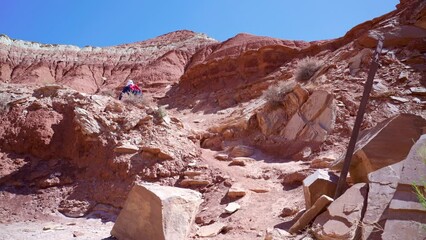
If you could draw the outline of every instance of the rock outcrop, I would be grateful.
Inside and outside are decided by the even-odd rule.
[[[392,165],[385,167],[373,172],[368,175],[369,183],[369,189],[366,212],[363,218],[362,231],[362,239],[379,239],[381,236],[387,216],[387,209],[392,198],[396,191],[396,189],[400,176],[403,162],[399,162]]]
[[[426,207],[420,203],[418,198],[413,190],[413,185],[417,185],[424,197],[425,192],[424,185],[426,169],[426,135],[422,135],[422,136],[411,149],[407,157],[404,161],[400,174],[399,180],[388,209],[387,218],[382,235],[383,239],[399,239],[403,238],[408,240],[421,239],[426,238],[426,232],[424,228],[426,221]]]
[[[340,197],[330,204],[327,210],[316,218],[312,226],[314,234],[319,240],[328,239],[343,239],[347,240],[352,239],[356,239],[357,234],[360,234],[360,224],[363,216],[368,190],[368,185],[364,183],[359,183],[350,188]]]
[[[163,186],[152,184],[136,184],[131,190],[123,207],[111,231],[111,235],[120,239],[136,240],[139,239],[177,240],[182,240],[187,239],[191,225],[194,221],[198,208],[202,201],[201,194],[192,190]]]
[[[24,83],[28,84],[39,83],[58,83],[66,85],[83,92],[92,93],[121,86],[128,78],[143,84],[145,91],[150,88],[164,87],[177,81],[182,74],[192,55],[201,48],[218,43],[205,35],[187,31],[177,31],[152,39],[136,43],[102,48],[89,46],[81,48],[75,46],[43,44],[11,39],[4,35],[0,36],[0,82],[9,83]]]
[[[350,174],[354,182],[368,182],[368,174],[374,171],[401,161],[405,159],[414,143],[425,131],[426,124],[426,120],[422,117],[410,114],[402,114],[391,118],[379,124],[375,127],[369,130],[362,132],[360,136],[355,149],[355,153],[351,162],[350,170]],[[343,159],[340,159],[335,162],[333,168],[337,169],[341,168]]]

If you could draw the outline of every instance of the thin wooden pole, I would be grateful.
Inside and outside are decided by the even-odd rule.
[[[383,47],[383,40],[384,39],[380,38],[377,45],[369,71],[367,81],[365,82],[363,95],[359,106],[353,129],[351,137],[349,142],[347,151],[345,157],[343,166],[337,186],[334,198],[335,199],[339,198],[343,192],[343,187],[345,186],[346,180],[350,165],[353,153],[354,153],[355,147],[358,137],[360,128],[363,121],[363,118],[368,101],[370,93],[372,88],[374,77],[377,71],[379,65],[378,60],[379,62],[379,57]]]

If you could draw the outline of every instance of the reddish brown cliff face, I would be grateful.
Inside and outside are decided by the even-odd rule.
[[[196,189],[202,193],[205,200],[195,221],[200,227],[219,220],[227,223],[230,230],[211,239],[256,239],[267,227],[290,224],[292,216],[279,217],[284,206],[295,212],[304,207],[300,182],[316,168],[325,168],[346,150],[378,35],[385,36],[385,43],[362,128],[367,129],[386,119],[401,113],[411,113],[426,119],[426,1],[407,0],[400,3],[395,11],[356,26],[341,38],[314,42],[290,41],[241,33],[221,43],[192,31],[177,31],[146,41],[103,48],[40,44],[0,37],[0,200],[0,221],[16,221],[47,217],[52,212],[77,217],[92,213],[99,208],[117,209],[121,207],[133,182],[140,180]],[[106,91],[119,91],[125,80],[130,78],[139,83],[145,94],[142,102],[135,100],[119,101],[106,95]],[[323,63],[310,82],[296,82],[294,76],[298,61],[310,55]],[[243,185],[247,195],[237,201],[243,208],[232,215],[223,215],[229,189],[234,185]],[[271,104],[262,95],[267,88],[284,83],[295,84],[278,103]]]
[[[198,34],[190,31],[177,31],[149,40],[136,43],[104,48],[92,47],[79,48],[74,46],[58,45],[48,45],[17,40],[13,40],[5,36],[0,37],[0,81],[8,83],[55,83],[67,85],[77,90],[90,93],[94,93],[102,89],[108,89],[117,87],[127,79],[135,80],[146,88],[164,86],[177,81],[182,74],[190,58],[199,48],[216,43],[216,41],[202,34]]]

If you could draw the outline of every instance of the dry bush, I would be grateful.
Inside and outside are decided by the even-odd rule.
[[[137,95],[131,94],[125,93],[127,94],[123,94],[122,99],[123,102],[127,104],[131,104],[137,107],[140,107],[147,106],[147,104],[143,96],[144,95]]]
[[[2,113],[7,112],[9,107],[8,104],[10,100],[9,96],[3,93],[1,94],[0,95],[0,113]]]
[[[306,57],[298,62],[296,67],[295,76],[295,80],[297,81],[304,82],[310,80],[311,78],[316,72],[323,64],[324,63],[316,58],[310,57]]]
[[[293,82],[280,82],[280,83],[270,86],[263,94],[263,98],[268,102],[272,104],[282,104],[285,96],[290,92],[292,91],[295,85]]]

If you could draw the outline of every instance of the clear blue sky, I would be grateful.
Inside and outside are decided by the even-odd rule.
[[[108,46],[145,40],[176,30],[186,29],[204,33],[218,40],[222,41],[242,32],[285,39],[310,41],[334,38],[342,36],[350,29],[360,23],[394,10],[398,0],[300,0],[296,1],[276,0],[173,0],[166,1],[158,0],[145,1],[140,0],[0,0],[0,32],[13,38],[46,43],[71,44],[81,46],[89,45],[94,46]]]

